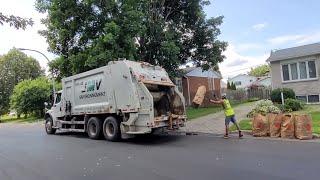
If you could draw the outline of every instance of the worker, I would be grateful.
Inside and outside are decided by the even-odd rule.
[[[239,132],[239,137],[240,139],[243,135],[237,122],[235,118],[235,113],[233,109],[230,104],[229,99],[228,101],[227,96],[224,92],[222,95],[222,99],[221,100],[217,99],[215,95],[214,94],[215,100],[211,100],[210,98],[210,102],[214,103],[215,104],[220,104],[224,110],[225,116],[226,116],[225,121],[225,133],[224,138],[228,138],[229,126],[230,121],[235,125]]]

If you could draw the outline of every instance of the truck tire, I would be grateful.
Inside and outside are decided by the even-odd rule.
[[[46,133],[49,134],[55,134],[56,130],[56,129],[53,128],[53,121],[51,117],[47,117],[49,118],[46,118],[45,127]]]
[[[87,125],[87,133],[90,138],[96,140],[100,138],[101,130],[102,126],[102,122],[96,117],[91,117],[88,122]]]
[[[115,118],[111,116],[106,118],[103,124],[103,132],[104,136],[107,141],[115,142],[120,140],[120,122]]]

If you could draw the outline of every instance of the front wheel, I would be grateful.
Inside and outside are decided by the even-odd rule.
[[[103,132],[104,136],[107,141],[113,141],[111,142],[119,141],[120,139],[120,132],[121,134],[120,127],[120,122],[115,118],[111,116],[105,119],[103,126]]]
[[[46,120],[45,127],[46,133],[49,134],[55,134],[56,130],[56,129],[53,128],[53,121],[51,117],[48,117]]]

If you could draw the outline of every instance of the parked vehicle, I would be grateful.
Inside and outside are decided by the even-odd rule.
[[[13,111],[9,113],[9,116],[16,116],[17,114],[17,113]]]
[[[62,79],[62,90],[50,96],[52,104],[52,108],[45,113],[46,125],[45,127],[48,134],[54,134],[56,130],[61,130],[79,132],[87,132],[90,139],[98,139],[102,134],[109,141],[116,141],[122,138],[129,138],[135,135],[146,134],[167,129],[177,129],[183,125],[186,120],[185,105],[185,101],[183,96],[169,78],[167,72],[162,68],[158,66],[154,66],[148,63],[123,60],[111,62],[106,66]]]

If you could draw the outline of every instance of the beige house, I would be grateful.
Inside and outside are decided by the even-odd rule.
[[[271,67],[271,74],[272,88],[282,88],[286,87],[294,90],[298,99],[302,100],[308,103],[319,103],[320,87],[320,83],[319,79],[320,73],[320,43],[311,44],[302,46],[279,50],[272,52],[270,56],[267,60]]]

